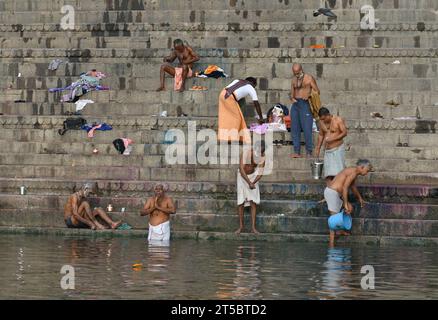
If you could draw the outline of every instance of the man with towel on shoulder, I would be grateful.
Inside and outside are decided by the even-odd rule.
[[[249,77],[244,80],[234,80],[232,83],[222,90],[219,97],[218,118],[218,141],[239,142],[249,144],[251,141],[251,137],[239,104],[239,100],[243,99],[248,96],[252,99],[255,108],[258,114],[260,124],[264,123],[263,117],[255,88],[257,85],[257,81],[254,77]]]
[[[140,213],[142,217],[143,216],[149,215],[149,222],[148,241],[166,241],[166,242],[170,240],[170,215],[176,213],[176,210],[173,201],[170,197],[165,194],[164,186],[161,184],[155,185],[154,191],[155,195],[148,199]]]
[[[244,225],[244,207],[250,206],[251,210],[251,214],[252,232],[256,234],[260,234],[256,229],[256,207],[260,202],[260,198],[259,181],[263,175],[263,171],[265,164],[265,141],[262,140],[257,143],[255,147],[243,151],[240,161],[240,165],[237,176],[237,199],[240,228],[235,233],[239,235],[243,231]]]
[[[345,162],[345,149],[343,140],[347,135],[347,129],[344,120],[340,117],[331,115],[327,108],[321,107],[318,113],[320,121],[320,127],[317,145],[315,152],[315,156],[319,159],[321,147],[324,143],[325,148],[324,163],[324,177],[326,180],[327,185],[332,181],[334,177],[346,167]]]

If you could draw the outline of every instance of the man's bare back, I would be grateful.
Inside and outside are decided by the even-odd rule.
[[[78,193],[75,193],[70,196],[69,197],[64,207],[64,220],[66,220],[69,218],[73,215],[73,208],[75,204],[78,206],[80,205],[81,200],[77,194]]]
[[[341,194],[343,193],[344,187],[348,188],[353,184],[354,184],[356,179],[358,175],[358,173],[355,167],[351,167],[345,169],[336,176],[330,184],[329,187],[334,190]],[[347,183],[348,185],[345,184]]]

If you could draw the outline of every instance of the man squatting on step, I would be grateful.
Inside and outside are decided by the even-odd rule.
[[[159,184],[155,186],[154,191],[155,195],[147,200],[142,211],[140,212],[141,216],[149,215],[149,222],[148,241],[170,241],[170,215],[176,213],[176,210],[173,201],[170,197],[166,195],[163,185]]]
[[[345,162],[345,149],[343,140],[347,135],[347,129],[344,120],[340,117],[331,115],[327,108],[322,107],[319,111],[318,114],[320,121],[320,127],[317,144],[315,152],[315,156],[319,159],[321,148],[323,144],[325,148],[324,161],[324,177],[328,186],[335,176],[342,171],[346,167]]]
[[[99,229],[100,230],[107,228],[97,221],[96,217],[100,217],[111,229],[117,229],[121,223],[121,221],[114,222],[105,212],[102,208],[96,208],[92,211],[89,203],[86,199],[92,191],[93,187],[91,183],[86,183],[80,190],[69,197],[64,208],[64,216],[65,222],[68,228],[89,228],[93,230]]]
[[[256,229],[256,207],[260,202],[260,196],[259,181],[263,175],[263,172],[265,164],[265,141],[262,140],[256,143],[255,147],[248,150],[244,150],[241,156],[239,169],[237,175],[237,199],[239,220],[240,226],[236,233],[239,234],[243,231],[244,225],[244,207],[250,206],[251,210],[251,216],[252,232],[256,234],[260,233]]]
[[[350,167],[345,169],[338,174],[325,189],[324,193],[324,197],[327,203],[330,214],[331,215],[339,213],[344,206],[346,214],[351,214],[353,210],[353,207],[348,199],[348,192],[350,188],[362,207],[364,208],[365,202],[359,192],[355,183],[358,176],[365,176],[373,170],[371,163],[365,159],[359,159],[357,162],[355,167]],[[335,235],[350,235],[346,231],[341,231],[337,234],[331,229],[329,239],[330,245],[334,245]]]

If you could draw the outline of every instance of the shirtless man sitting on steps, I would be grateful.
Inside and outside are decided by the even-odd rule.
[[[161,65],[160,74],[160,86],[157,91],[165,91],[165,72],[175,78],[176,68],[170,64],[178,58],[179,63],[178,67],[183,69],[182,72],[182,84],[180,90],[178,91],[183,92],[185,88],[185,80],[193,76],[193,63],[198,61],[200,59],[197,53],[189,46],[185,45],[181,39],[175,39],[174,42],[174,48],[170,56],[166,57],[162,60],[165,62]]]
[[[106,228],[96,220],[96,217],[100,217],[104,221],[113,229],[117,229],[121,223],[121,221],[113,222],[101,208],[96,208],[92,211],[88,202],[85,200],[93,189],[91,184],[87,182],[81,189],[70,196],[64,208],[64,219],[68,228],[89,228],[93,230],[97,229],[102,230]]]
[[[324,198],[327,203],[330,214],[331,215],[339,213],[344,206],[346,214],[351,214],[353,210],[353,207],[348,199],[348,192],[350,188],[362,207],[364,207],[365,203],[357,188],[355,183],[358,176],[366,176],[368,173],[373,171],[372,165],[370,164],[369,160],[363,159],[356,162],[356,167],[350,167],[345,169],[336,176],[324,192]],[[329,236],[330,245],[334,245],[335,231],[330,230],[330,238]],[[348,235],[349,233],[342,231],[337,235]]]

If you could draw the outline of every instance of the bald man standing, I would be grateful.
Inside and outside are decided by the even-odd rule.
[[[301,131],[303,131],[305,140],[306,150],[306,157],[311,157],[313,152],[313,143],[312,134],[313,118],[310,107],[309,98],[313,89],[319,94],[321,93],[313,76],[304,73],[302,66],[299,64],[294,64],[292,68],[293,78],[291,84],[291,92],[289,96],[292,102],[291,111],[291,132],[294,149],[293,158],[301,158]]]

